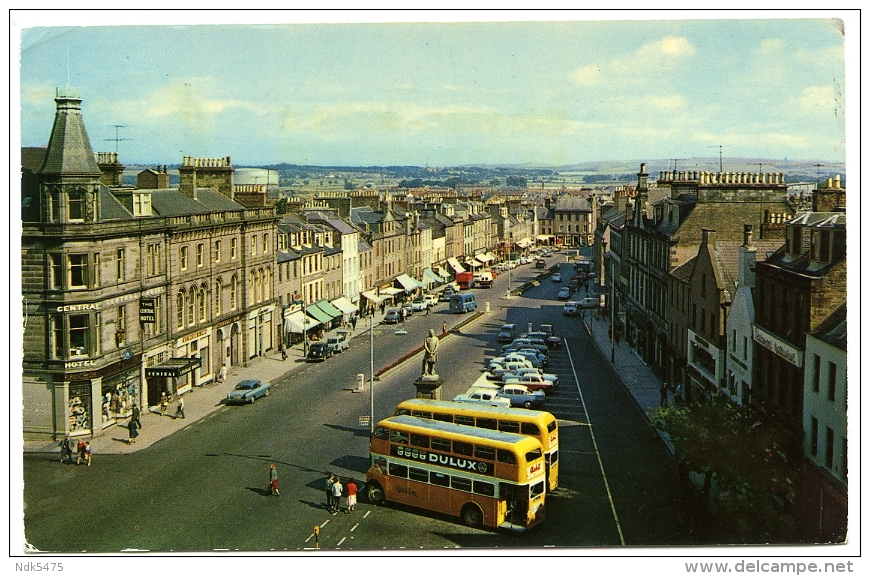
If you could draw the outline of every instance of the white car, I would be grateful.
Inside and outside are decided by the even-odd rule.
[[[453,401],[458,402],[481,403],[493,406],[507,407],[511,406],[511,399],[500,397],[497,391],[475,391],[470,394],[462,394],[456,395],[453,399]]]
[[[555,387],[558,383],[558,375],[554,374],[546,373],[541,372],[539,368],[522,368],[510,373],[503,374],[502,381],[506,383],[508,379],[514,377],[519,378],[526,374],[535,374],[546,380],[552,381]]]
[[[599,307],[600,303],[600,299],[597,297],[584,297],[579,303],[579,308],[591,309]]]
[[[435,306],[438,302],[438,295],[436,294],[425,294],[424,297],[423,297],[429,307]]]
[[[505,386],[519,384],[526,386],[530,391],[540,391],[547,393],[554,389],[555,385],[553,381],[543,378],[542,374],[528,372],[520,376],[510,377],[504,376],[503,382]]]
[[[427,302],[424,298],[418,298],[413,301],[411,305],[413,312],[420,312],[424,311],[428,308],[429,304]]]
[[[521,360],[508,361],[503,363],[490,363],[488,370],[490,378],[499,379],[506,373],[513,372],[521,368],[530,368],[534,366],[532,364],[528,359],[524,358]]]

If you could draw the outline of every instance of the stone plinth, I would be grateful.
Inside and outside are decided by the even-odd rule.
[[[424,375],[418,378],[414,383],[417,391],[416,398],[439,400],[441,400],[441,390],[444,380],[436,374],[432,375]]]

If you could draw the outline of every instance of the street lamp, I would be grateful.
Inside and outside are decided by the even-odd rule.
[[[512,244],[513,234],[511,233],[509,234],[508,253],[508,282],[506,299],[511,299],[511,264],[512,248]]]
[[[369,315],[370,353],[370,419],[369,417],[370,425],[370,434],[372,434],[374,430],[374,372],[373,349],[374,351],[373,342],[373,313]]]

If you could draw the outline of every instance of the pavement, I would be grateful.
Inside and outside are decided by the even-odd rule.
[[[171,402],[164,417],[154,406],[141,414],[142,427],[134,444],[128,444],[127,419],[121,420],[115,425],[105,429],[101,435],[84,438],[91,443],[94,454],[123,454],[136,452],[207,416],[220,408],[228,392],[240,381],[246,379],[273,381],[305,364],[298,361],[304,357],[302,345],[298,344],[287,349],[288,357],[283,361],[280,352],[272,352],[245,366],[231,366],[225,381],[197,387],[184,395],[185,418],[175,418],[176,402]],[[610,364],[642,411],[659,405],[661,382],[628,344],[623,339],[611,352],[611,343],[608,334],[610,318],[596,319],[591,311],[587,311],[583,320],[604,357],[609,360],[612,353],[614,361]],[[59,443],[53,441],[24,441],[24,452],[55,452],[60,455]],[[360,319],[350,337],[355,338],[368,334],[368,319]],[[448,331],[461,322],[463,318],[451,315],[448,324]],[[379,326],[384,315],[376,311],[372,326]],[[408,321],[413,322],[414,315]]]

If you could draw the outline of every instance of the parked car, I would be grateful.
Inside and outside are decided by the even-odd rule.
[[[544,372],[537,368],[520,368],[511,373],[507,373],[502,376],[502,382],[505,383],[510,378],[516,378],[528,373],[537,374],[541,376],[544,379],[552,382],[554,387],[558,385],[558,375]]]
[[[523,358],[522,360],[515,360],[504,362],[491,362],[488,369],[489,374],[487,378],[492,379],[500,380],[505,373],[513,372],[518,369],[523,368],[532,368],[533,366],[531,362],[527,359]]]
[[[541,328],[548,327],[551,329],[547,332],[539,331],[521,334],[521,337],[527,338],[533,341],[537,339],[543,340],[549,349],[557,348],[561,346],[561,338],[553,334],[552,329],[552,325],[542,325]]]
[[[562,287],[559,292],[557,296],[558,299],[563,300],[567,300],[570,298],[571,294],[571,289],[568,287]]]
[[[455,292],[452,287],[449,286],[441,292],[439,297],[439,301],[449,302],[452,296]]]
[[[416,299],[411,303],[412,310],[415,312],[419,312],[424,311],[428,308],[428,304],[424,298],[420,297]]]
[[[349,348],[348,332],[344,330],[338,330],[336,335],[328,337],[326,344],[332,354],[340,353]]]
[[[553,282],[558,283],[560,283],[562,279],[562,274],[558,272],[553,274],[551,278]]]
[[[439,299],[437,294],[433,294],[426,294],[422,297],[426,302],[428,307],[433,307],[438,303]]]
[[[516,324],[506,324],[501,327],[498,336],[498,342],[512,342],[515,338]]]
[[[533,348],[545,353],[548,351],[548,346],[545,344],[536,343],[527,338],[518,338],[506,345],[502,346],[502,353],[505,353],[528,347]]]
[[[512,377],[503,377],[504,386],[520,384],[532,391],[541,391],[547,393],[553,390],[555,386],[553,381],[546,379],[539,373],[528,372],[521,375]]]
[[[539,391],[534,392],[530,390],[525,386],[520,384],[510,384],[503,387],[499,395],[510,400],[511,405],[517,407],[533,408],[539,406],[543,403],[545,396],[543,392]]]
[[[316,342],[309,345],[306,361],[313,362],[320,362],[324,361],[332,356],[332,351],[326,342]]]
[[[508,398],[501,397],[497,391],[475,391],[469,394],[461,394],[454,396],[453,401],[460,402],[466,402],[481,403],[493,406],[511,407],[511,400]]]
[[[565,303],[563,310],[563,314],[567,316],[575,316],[578,311],[578,303],[575,301],[569,301]]]
[[[579,308],[591,309],[598,308],[600,304],[600,299],[597,297],[584,297],[579,303]]]
[[[402,308],[404,312],[405,318],[409,317],[412,315],[414,311],[412,302],[405,302],[402,304]]]
[[[522,356],[529,360],[535,368],[540,368],[549,365],[549,357],[537,350],[529,348],[523,348],[515,351],[514,354]]]
[[[402,319],[402,313],[397,309],[391,309],[386,312],[382,322],[385,324],[398,324]]]
[[[252,403],[258,398],[268,396],[270,393],[271,384],[258,380],[243,380],[236,385],[236,387],[227,394],[227,403]]]

